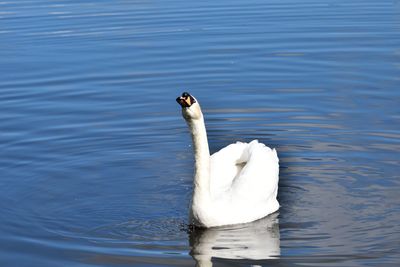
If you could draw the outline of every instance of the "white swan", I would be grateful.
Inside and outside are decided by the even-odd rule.
[[[188,125],[192,136],[195,160],[194,181],[193,194],[189,217],[190,223],[200,227],[211,227],[250,222],[264,217],[278,210],[279,204],[276,198],[278,189],[279,173],[279,161],[276,151],[255,140],[249,143],[238,142],[230,145],[210,156],[206,130],[203,115],[198,101],[189,93],[185,92],[175,100],[182,106],[182,114]]]

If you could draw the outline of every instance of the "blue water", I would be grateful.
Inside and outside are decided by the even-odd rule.
[[[210,1],[115,1],[9,0],[0,3],[0,266],[195,266],[209,266],[210,261],[216,266],[398,266],[400,262],[400,159],[400,1],[344,1],[322,0],[296,1],[292,0]],[[202,231],[188,231],[187,217],[192,185],[193,161],[190,137],[175,99],[183,91],[190,91],[201,103],[205,114],[211,151],[214,152],[232,142],[256,139],[277,149],[280,159],[279,212],[256,223]]]

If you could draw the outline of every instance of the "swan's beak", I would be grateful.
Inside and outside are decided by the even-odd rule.
[[[183,96],[178,97],[176,100],[181,106],[182,108],[186,108],[190,107],[193,103],[196,103],[196,101],[189,93],[185,92],[181,95]]]

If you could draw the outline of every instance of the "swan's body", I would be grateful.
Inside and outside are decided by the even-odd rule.
[[[274,212],[279,209],[279,204],[276,198],[278,190],[279,172],[279,161],[276,151],[255,140],[249,143],[237,142],[224,148],[210,156],[206,130],[200,106],[196,99],[187,93],[183,93],[177,100],[182,107],[182,114],[190,129],[192,136],[195,158],[194,189],[189,218],[191,224],[202,227],[210,227],[233,224],[244,223],[254,221]]]

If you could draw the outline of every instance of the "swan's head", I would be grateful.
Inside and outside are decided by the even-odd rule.
[[[183,117],[187,120],[194,120],[202,118],[202,114],[199,103],[198,102],[193,96],[186,92],[185,92],[175,100],[179,103],[182,108],[182,113]]]

